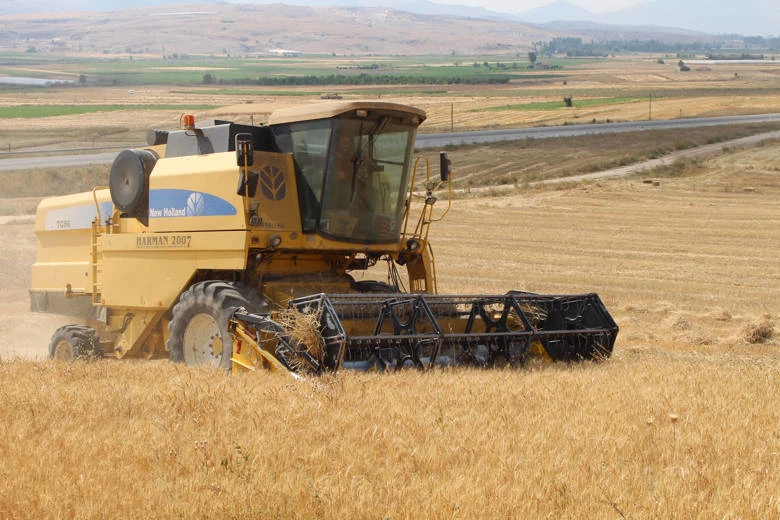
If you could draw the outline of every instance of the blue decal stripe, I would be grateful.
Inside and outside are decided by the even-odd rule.
[[[211,194],[195,191],[176,189],[155,189],[150,191],[149,218],[191,217],[202,216],[230,216],[238,214],[235,206],[222,198]]]

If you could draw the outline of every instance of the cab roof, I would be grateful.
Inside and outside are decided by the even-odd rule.
[[[426,117],[426,112],[416,107],[397,103],[366,100],[368,101],[328,101],[290,108],[278,109],[269,116],[267,124],[271,125],[286,124],[298,122],[332,118],[359,110],[374,111],[384,113],[393,113],[401,117],[411,120],[416,118],[416,124],[422,123]]]

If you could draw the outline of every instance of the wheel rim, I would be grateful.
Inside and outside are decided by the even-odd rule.
[[[63,339],[56,343],[53,352],[53,359],[68,362],[73,360],[73,350],[72,346],[69,341]]]
[[[187,325],[183,337],[183,348],[184,360],[187,365],[209,365],[216,367],[220,365],[223,352],[223,340],[221,331],[217,321],[209,314],[202,313],[194,315]]]

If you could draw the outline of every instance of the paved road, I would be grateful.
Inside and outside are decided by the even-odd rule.
[[[448,145],[470,144],[532,139],[554,138],[596,134],[626,132],[648,130],[689,128],[707,126],[770,122],[780,122],[780,113],[709,118],[698,118],[634,122],[556,126],[446,133],[442,134],[422,134],[417,136],[416,148],[443,148]],[[118,151],[97,153],[67,154],[40,156],[26,155],[18,152],[10,154],[0,152],[0,171],[5,171],[87,165],[112,163]]]
[[[118,151],[113,152],[93,153],[87,154],[20,157],[18,152],[15,157],[0,159],[0,171],[27,170],[46,168],[66,167],[110,163],[116,158]]]

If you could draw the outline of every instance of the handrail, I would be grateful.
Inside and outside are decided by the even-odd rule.
[[[100,209],[100,205],[97,199],[97,190],[110,190],[110,187],[106,186],[95,186],[92,191],[94,203],[95,203],[97,214],[98,224],[102,223],[102,217]]]

